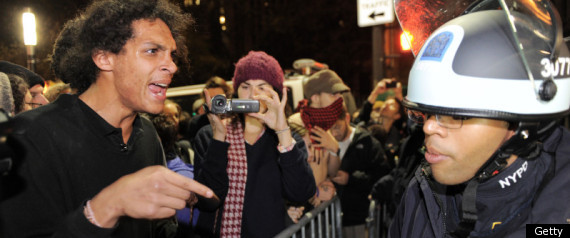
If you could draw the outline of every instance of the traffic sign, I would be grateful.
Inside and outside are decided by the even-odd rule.
[[[357,0],[357,6],[358,26],[364,27],[383,24],[390,23],[394,21],[394,17],[393,0]]]

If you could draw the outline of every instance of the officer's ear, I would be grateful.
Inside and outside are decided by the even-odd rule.
[[[511,122],[505,121],[506,125],[507,123],[508,134],[507,132],[506,138],[507,140],[511,138],[516,132],[518,128],[518,123]]]

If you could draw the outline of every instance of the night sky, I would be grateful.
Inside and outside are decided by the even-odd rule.
[[[284,69],[291,68],[294,60],[301,58],[311,58],[327,64],[341,75],[347,81],[353,81],[353,87],[357,89],[361,80],[369,85],[371,70],[371,27],[359,28],[356,22],[356,1],[339,0],[335,1],[313,1],[297,0],[269,1],[249,0],[243,1],[201,0],[200,5],[184,5],[184,0],[176,1],[186,11],[191,13],[196,20],[196,24],[188,37],[191,61],[191,75],[173,83],[174,86],[201,83],[211,76],[218,75],[229,81],[233,73],[233,64],[250,50],[262,50],[278,59]],[[41,0],[13,1],[0,0],[0,23],[4,28],[3,35],[0,39],[0,59],[26,65],[25,50],[22,41],[21,14],[26,6],[30,6],[36,15],[38,38],[38,44],[36,48],[36,71],[47,79],[55,79],[49,70],[49,57],[53,43],[66,20],[73,18],[79,9],[83,9],[90,1],[66,0]],[[218,21],[222,7],[227,20],[226,31],[222,31]]]
[[[352,89],[358,102],[367,96],[372,85],[372,27],[357,27],[356,1],[336,0],[274,0],[270,1],[256,0],[201,0],[199,5],[195,4],[196,0],[172,0],[194,16],[196,23],[188,37],[191,64],[190,75],[185,75],[173,83],[174,86],[202,83],[215,74],[229,81],[233,73],[233,64],[250,50],[262,50],[275,57],[284,69],[290,69],[294,60],[302,58],[311,58],[329,65],[331,69],[335,70]],[[0,0],[0,25],[2,29],[0,40],[0,60],[7,60],[26,66],[26,56],[21,27],[21,14],[28,5],[36,15],[38,39],[36,50],[36,71],[46,79],[55,80],[49,69],[49,55],[52,50],[52,45],[65,22],[73,17],[91,1],[85,0]],[[399,41],[393,40],[396,45],[386,46],[388,56],[385,61],[384,77],[407,77],[407,71],[413,56],[408,52],[399,52]],[[554,2],[561,10],[562,19],[566,22],[569,8],[565,0],[555,0]],[[227,20],[226,30],[222,31],[218,21],[222,7]],[[400,29],[397,23],[384,25],[385,30],[394,32],[399,36]]]

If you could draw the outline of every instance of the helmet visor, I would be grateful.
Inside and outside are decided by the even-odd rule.
[[[416,56],[427,39],[436,29],[448,21],[462,14],[475,0],[395,0],[394,2],[395,12],[398,20],[406,36],[413,53]]]
[[[411,47],[413,54],[417,55],[425,42],[431,34],[439,27],[450,20],[461,15],[484,10],[497,9],[503,9],[505,13],[512,25],[514,40],[527,38],[528,37],[520,34],[528,34],[528,31],[517,31],[517,28],[522,28],[533,29],[532,33],[542,38],[552,46],[551,59],[556,55],[555,49],[559,48],[558,45],[563,43],[557,35],[562,32],[558,13],[553,9],[550,2],[546,0],[394,0],[395,13],[400,24]],[[523,48],[532,48],[529,42],[512,42]]]

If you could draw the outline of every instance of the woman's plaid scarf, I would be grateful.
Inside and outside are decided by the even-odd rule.
[[[247,175],[247,160],[244,135],[241,123],[230,123],[227,127],[227,133],[226,140],[230,145],[228,152],[228,160],[227,171],[229,179],[229,187],[227,196],[224,203],[221,231],[221,237],[241,237],[241,225],[246,183]]]

